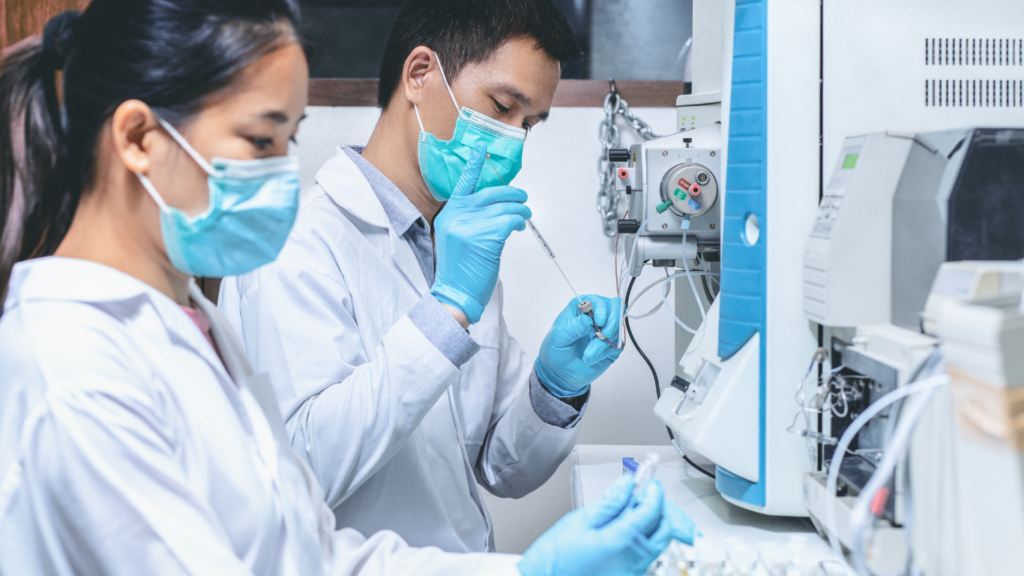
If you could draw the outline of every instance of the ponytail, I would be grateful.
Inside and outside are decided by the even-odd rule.
[[[0,61],[0,310],[12,268],[17,261],[53,253],[67,231],[81,190],[69,188],[65,179],[67,154],[55,80],[58,71],[62,69],[73,41],[74,24],[82,13],[66,12],[48,22],[42,38],[30,38],[13,47]]]

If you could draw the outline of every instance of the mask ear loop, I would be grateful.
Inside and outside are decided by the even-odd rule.
[[[161,118],[157,117],[158,122],[168,133],[192,158],[202,168],[207,172],[207,174],[212,176],[216,174],[216,170],[200,155],[195,150],[173,126]]]
[[[140,181],[144,188],[150,195],[157,204],[162,212],[168,212],[171,210],[164,201],[146,175],[140,172],[135,172],[135,174]]]
[[[447,81],[446,76],[437,53],[432,51],[436,61],[444,83],[449,94],[458,113],[460,113],[461,109],[458,105],[453,93]],[[421,139],[426,138],[423,135],[425,131],[420,115],[418,111],[418,107],[414,102],[414,109],[421,132]]]
[[[447,81],[445,71],[444,73],[443,67],[437,54],[432,51],[434,55],[443,80],[447,90],[456,108],[457,112],[461,112],[461,109],[457,102],[451,89]]]
[[[425,138],[425,130],[420,117],[418,110],[418,106],[414,103],[414,109],[420,129],[420,136],[421,140]]]

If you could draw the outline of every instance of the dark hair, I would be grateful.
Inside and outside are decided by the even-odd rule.
[[[405,63],[412,50],[419,46],[430,47],[441,59],[447,79],[452,84],[465,65],[486,60],[506,41],[521,37],[532,37],[539,48],[561,63],[582,58],[582,53],[577,45],[571,28],[564,16],[549,0],[407,0],[402,6],[390,33],[382,59],[378,91],[378,106],[385,110],[400,83]]]
[[[94,176],[94,148],[101,128],[120,104],[131,99],[140,99],[171,124],[182,125],[211,98],[228,90],[239,71],[262,56],[295,40],[299,15],[293,0],[93,0],[85,12],[64,12],[47,23],[42,39],[33,38],[16,45],[0,61],[0,298],[5,293],[11,270],[16,261],[52,254],[67,232],[82,192]],[[59,102],[55,76],[62,69],[63,107]]]

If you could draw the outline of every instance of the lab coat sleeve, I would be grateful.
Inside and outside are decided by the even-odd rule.
[[[503,315],[499,321],[500,354],[498,391],[492,423],[481,446],[475,469],[478,483],[490,492],[500,497],[519,498],[533,491],[547,481],[572,450],[578,438],[579,426],[563,427],[547,423],[538,415],[531,398],[530,378],[533,371],[533,362],[509,333]]]
[[[520,576],[516,566],[521,556],[492,553],[449,553],[433,547],[416,548],[410,547],[396,534],[390,531],[380,531],[367,538],[357,531],[349,528],[334,532],[334,566],[330,573],[334,576],[454,576],[472,575],[477,576]]]
[[[324,489],[328,506],[335,508],[393,457],[448,387],[457,380],[461,372],[405,315],[397,319],[373,350],[366,350],[355,315],[348,286],[304,264],[285,260],[257,270],[257,281],[245,289],[240,300],[242,332],[247,353],[257,372],[270,373],[294,448],[309,464]]]
[[[0,565],[16,566],[18,553],[37,556],[26,560],[30,566],[45,557],[55,573],[126,575],[214,575],[251,574],[232,550],[226,534],[203,497],[195,492],[185,476],[173,426],[160,416],[156,401],[131,385],[108,382],[78,383],[71,389],[51,388],[42,404],[24,423],[22,457],[17,464],[26,495],[9,505],[29,508],[17,516],[30,515],[38,520],[23,530],[46,526],[48,534],[29,539],[42,544],[42,549],[7,549],[0,553],[4,558]]]

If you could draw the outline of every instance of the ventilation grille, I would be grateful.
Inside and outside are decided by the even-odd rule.
[[[925,38],[925,64],[939,66],[1024,66],[1024,39],[988,38]]]
[[[1024,80],[973,80],[951,79],[931,79],[924,82],[925,107],[1024,107]]]

